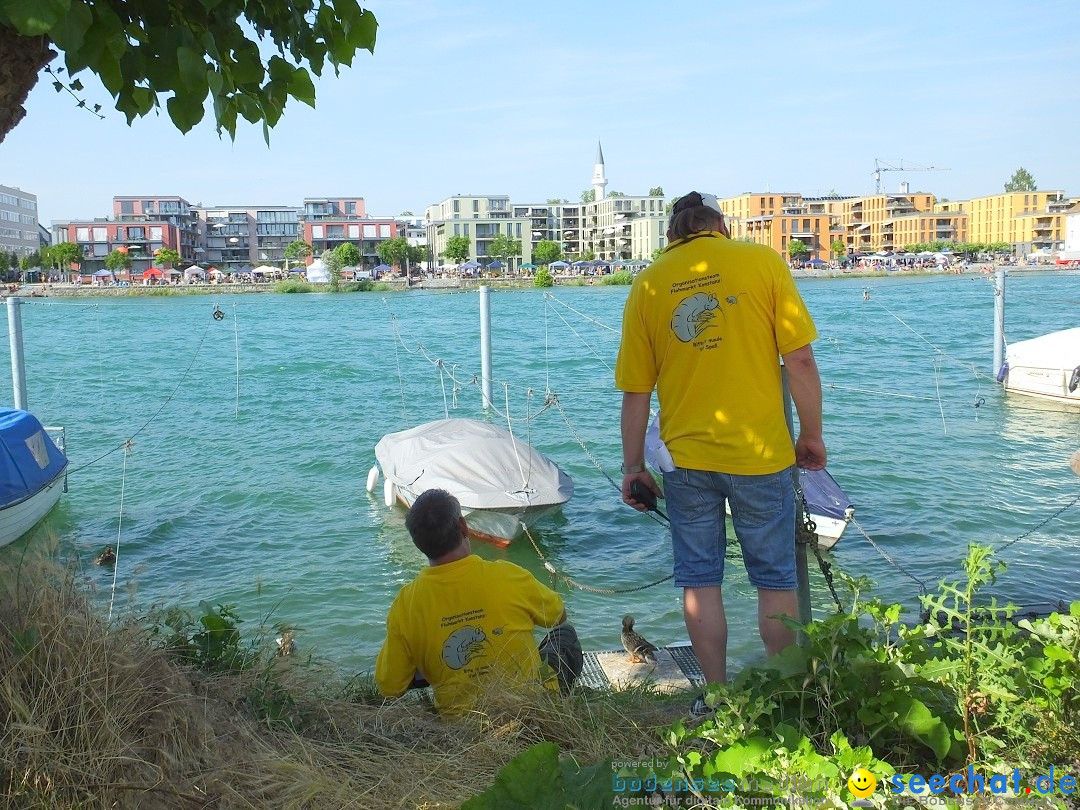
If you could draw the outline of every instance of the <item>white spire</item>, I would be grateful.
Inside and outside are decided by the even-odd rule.
[[[598,146],[592,181],[596,201],[604,200],[604,190],[608,183],[605,174],[605,167],[601,145],[598,139]]]

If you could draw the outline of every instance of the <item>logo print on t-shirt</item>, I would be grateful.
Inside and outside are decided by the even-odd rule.
[[[478,627],[467,626],[455,630],[447,639],[443,646],[441,656],[445,664],[451,669],[458,670],[469,664],[472,659],[481,654],[482,649],[486,641],[486,636],[483,630]]]
[[[695,293],[678,304],[673,314],[671,322],[671,329],[680,341],[688,343],[698,338],[707,329],[712,328],[712,322],[718,313],[723,314],[720,310],[720,303],[713,295],[706,293]]]

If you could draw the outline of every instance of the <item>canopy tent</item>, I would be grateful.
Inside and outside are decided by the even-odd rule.
[[[306,269],[306,278],[309,282],[316,283],[325,283],[329,282],[329,274],[328,269],[322,259],[315,259]]]
[[[503,263],[497,259],[487,265],[488,269],[501,269],[505,267]]]
[[[591,266],[591,262],[583,260],[575,262],[571,265],[572,267],[583,268]]]
[[[477,261],[473,260],[469,260],[463,264],[459,265],[458,270],[471,270],[480,269],[481,265]]]
[[[569,267],[571,265],[566,262],[561,260],[553,262],[548,265],[551,268],[556,268],[560,269]]]
[[[161,277],[163,274],[163,270],[155,267],[145,269],[142,274],[144,278],[147,277]]]
[[[94,278],[111,278],[115,276],[112,271],[106,269],[102,269],[97,271],[92,274]]]
[[[184,275],[185,279],[190,279],[194,278],[203,279],[206,275],[206,271],[196,266],[192,265],[184,270]]]
[[[219,278],[224,276],[225,274],[224,272],[215,267],[211,267],[208,272],[210,276]]]
[[[393,268],[387,264],[381,263],[374,267],[371,272],[374,274],[392,272]]]
[[[269,266],[270,265],[261,265],[256,267],[251,271],[253,274],[268,275],[281,272],[281,268]]]
[[[825,266],[829,263],[819,258],[814,258],[807,261],[806,264],[817,267]]]
[[[201,268],[194,264],[185,268],[181,271],[177,271],[180,272],[187,273],[187,272],[196,270],[201,271]],[[174,270],[176,268],[170,268]]]
[[[528,270],[537,269],[537,265],[530,263],[524,263],[519,266],[519,269]]]

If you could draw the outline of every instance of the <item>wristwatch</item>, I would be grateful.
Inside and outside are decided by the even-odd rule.
[[[621,471],[623,475],[634,474],[644,472],[646,468],[644,463],[638,463],[640,464],[628,465],[625,464],[621,465]]]

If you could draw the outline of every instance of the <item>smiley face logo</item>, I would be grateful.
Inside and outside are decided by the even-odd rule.
[[[849,778],[848,783],[848,787],[851,793],[859,799],[864,799],[870,795],[875,791],[877,784],[877,779],[871,772],[864,768],[860,768],[855,770]]]

